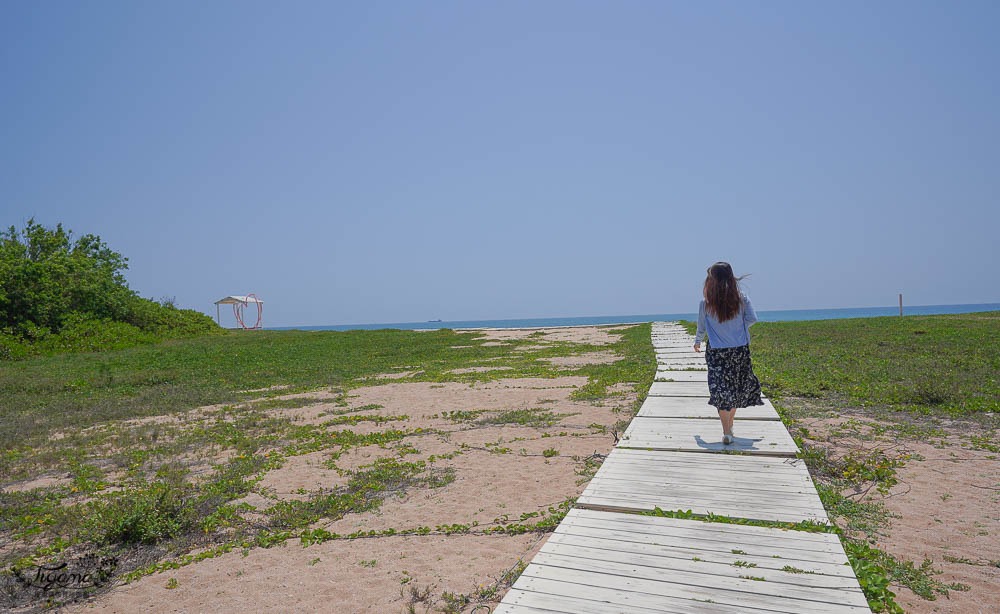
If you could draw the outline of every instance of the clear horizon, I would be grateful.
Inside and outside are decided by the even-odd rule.
[[[530,316],[515,318],[459,318],[451,320],[440,320],[444,322],[499,322],[533,320],[607,318],[620,318],[665,315],[694,315],[695,311],[679,311],[658,313],[638,314],[565,315],[553,316]],[[267,323],[265,318],[263,329],[278,329],[303,327],[348,326],[361,326],[403,324],[416,324],[433,323],[437,320],[403,320],[391,322],[351,322],[316,324],[297,323],[273,326]],[[755,309],[762,313],[803,312],[842,311],[861,310],[888,309],[894,310],[898,308],[898,304],[892,305],[841,307],[815,308]],[[966,303],[922,305],[909,305],[904,302],[904,315],[918,315],[905,313],[907,309],[922,309],[938,307],[1000,307],[1000,303]],[[231,314],[223,311],[222,322],[223,327],[227,325],[227,315],[229,320],[228,324],[235,324]]]
[[[893,305],[899,292],[913,305],[995,303],[1000,219],[1000,44],[993,27],[1000,19],[1000,4],[975,0],[947,5],[926,1],[834,4],[515,1],[500,4],[303,2],[291,6],[222,0],[211,3],[8,3],[0,7],[0,74],[7,86],[0,103],[0,224],[19,225],[28,219],[97,235],[131,260],[127,280],[141,295],[214,314],[215,299],[255,291],[265,302],[265,325],[292,326],[307,322],[397,323],[496,314],[513,319],[571,313],[691,313],[707,266],[717,260],[731,261],[755,304],[774,310],[823,309],[830,305]]]

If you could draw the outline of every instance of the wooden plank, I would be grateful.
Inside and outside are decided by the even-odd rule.
[[[712,603],[662,596],[652,601],[646,594],[618,589],[612,586],[597,587],[536,577],[516,585],[507,593],[517,608],[520,603],[547,605],[543,607],[560,607],[554,604],[564,602],[574,609],[556,609],[555,611],[576,614],[659,614],[756,614],[743,608]],[[507,596],[493,614],[519,614],[533,610],[507,609]]]
[[[743,420],[734,431],[735,441],[731,444],[723,444],[720,424],[709,420],[697,419],[635,417],[616,446],[624,448],[702,452],[739,452],[747,454],[780,455],[794,456],[799,450],[783,425],[778,421],[756,420]]]
[[[681,557],[674,551],[673,556],[630,550],[622,551],[609,546],[612,542],[600,544],[604,547],[593,547],[589,538],[567,535],[563,535],[561,540],[548,540],[540,550],[539,555],[569,557],[635,565],[661,570],[668,575],[674,572],[694,573],[727,578],[736,578],[751,573],[775,584],[786,584],[803,588],[817,588],[861,593],[860,588],[855,577],[835,576],[813,573],[784,571],[777,564],[758,557],[766,567],[756,563],[751,564],[744,556],[730,553],[727,562],[715,562],[707,560],[689,550]],[[540,564],[549,563],[544,557],[531,561]]]
[[[563,566],[529,564],[515,584],[514,588],[544,592],[533,580],[546,580],[571,583],[577,586],[628,592],[634,604],[640,607],[655,607],[665,599],[682,599],[712,602],[713,609],[705,610],[711,612],[727,610],[714,609],[718,605],[744,608],[742,612],[749,612],[750,608],[787,614],[822,614],[868,612],[868,607],[849,603],[832,603],[808,599],[800,589],[795,595],[782,595],[760,594],[755,591],[779,588],[792,592],[789,586],[766,587],[767,583],[741,579],[737,582],[727,582],[725,587],[717,585],[690,584],[649,576],[642,568],[604,564],[597,570],[589,568],[577,569],[585,565],[573,565],[571,560]],[[850,599],[851,592],[829,596],[844,601]],[[701,576],[701,580],[708,579],[715,580],[715,577]]]
[[[743,502],[722,501],[708,497],[694,498],[666,496],[595,492],[578,497],[576,505],[582,508],[605,511],[620,512],[649,512],[659,508],[665,511],[689,511],[694,514],[704,516],[712,514],[726,517],[778,522],[794,522],[811,521],[824,524],[829,522],[823,510],[803,508],[790,508],[781,503],[770,505],[762,505]]]
[[[654,382],[651,386],[648,393],[649,396],[666,396],[671,397],[684,396],[709,397],[709,390],[706,374],[706,380],[702,382]]]
[[[789,467],[773,458],[759,457],[734,457],[751,459],[761,466],[756,473],[747,473],[747,463],[738,463],[740,470],[731,469],[726,461],[731,455],[694,455],[687,453],[659,452],[665,459],[636,462],[617,448],[602,465],[577,502],[579,506],[630,511],[647,511],[658,507],[669,510],[690,509],[700,514],[714,513],[723,515],[768,520],[798,521],[810,519],[826,522],[826,515],[803,462]],[[666,459],[679,454],[686,456],[701,456],[713,461],[704,465],[690,464],[674,467]]]
[[[808,482],[777,480],[756,484],[749,484],[738,476],[711,475],[701,479],[696,476],[677,477],[671,476],[646,478],[609,471],[602,476],[592,478],[585,492],[594,493],[609,493],[618,492],[623,494],[652,495],[667,493],[671,496],[704,497],[708,491],[712,499],[738,501],[747,497],[753,497],[759,502],[771,502],[787,497],[790,501],[779,501],[783,505],[796,505],[800,507],[813,507],[812,502],[809,506],[791,501],[797,495],[815,495],[814,486]],[[810,501],[818,502],[818,496]]]
[[[652,531],[643,524],[608,518],[625,516],[660,519],[662,517],[642,516],[634,513],[610,512],[580,508],[574,508],[581,512],[604,515],[605,517],[581,517],[569,520],[559,525],[556,534],[570,534],[581,537],[610,540],[616,548],[637,545],[650,548],[678,548],[689,551],[699,551],[723,555],[732,554],[732,549],[750,556],[779,558],[840,566],[844,566],[845,556],[842,548],[836,539],[827,543],[819,543],[798,539],[782,539],[772,535],[762,535],[740,530],[747,525],[706,522],[688,519],[669,519],[701,525],[705,528],[686,526],[669,526],[660,531]],[[721,525],[727,530],[713,530]],[[739,547],[733,546],[734,540],[739,541]],[[799,531],[785,531],[796,534],[803,533]],[[851,574],[849,567],[844,573]]]
[[[684,452],[654,450],[650,451],[625,448],[613,448],[611,452],[598,471],[632,471],[652,476],[669,475],[697,475],[717,473],[727,473],[738,475],[747,480],[756,480],[761,477],[755,474],[767,474],[788,478],[792,476],[808,478],[808,472],[802,460],[790,457],[782,457],[743,455],[695,454]]]
[[[823,510],[818,507],[801,507],[791,497],[784,495],[774,497],[772,502],[766,504],[736,500],[732,498],[725,500],[708,492],[700,495],[674,494],[667,496],[659,494],[640,494],[632,492],[602,492],[598,490],[581,496],[577,504],[585,508],[629,513],[634,512],[649,512],[659,508],[665,511],[681,511],[703,516],[715,515],[731,518],[781,522],[800,522],[807,521],[828,525],[828,518]],[[807,503],[807,495],[798,494],[794,496]]]
[[[694,592],[698,589],[713,589],[721,592],[732,591],[743,595],[727,595],[727,597],[740,600],[729,603],[736,606],[741,602],[749,606],[755,603],[765,606],[794,603],[800,608],[791,612],[825,612],[824,607],[813,605],[818,602],[848,606],[868,607],[862,592],[819,586],[804,586],[755,580],[741,576],[752,575],[749,571],[729,576],[708,574],[688,570],[672,569],[667,573],[655,567],[643,565],[638,561],[632,563],[579,557],[539,552],[531,562],[537,566],[557,568],[573,575],[580,572],[626,577],[631,580],[640,579],[652,581],[658,586],[665,584],[673,585],[685,592]]]
[[[716,480],[721,484],[727,479],[749,482],[759,482],[763,480],[773,480],[776,484],[799,485],[812,485],[807,472],[771,471],[752,470],[746,467],[738,469],[706,465],[686,464],[673,467],[651,467],[649,463],[634,462],[625,460],[612,463],[605,462],[606,466],[600,468],[594,477],[617,476],[623,479],[633,479],[639,481],[675,481],[679,483],[698,483],[702,481]],[[750,458],[767,459],[780,459],[781,457],[754,456]]]
[[[534,564],[575,569],[601,571],[612,574],[624,573],[637,577],[681,583],[694,586],[712,584],[747,588],[746,577],[750,572],[765,578],[767,585],[763,585],[755,592],[762,595],[794,597],[855,605],[867,605],[856,579],[808,574],[793,574],[781,571],[714,563],[698,560],[659,557],[633,553],[617,553],[612,550],[601,550],[551,542],[532,559]]]
[[[744,475],[746,479],[756,479],[755,473],[809,477],[804,460],[790,457],[777,457],[746,455],[714,454],[695,454],[679,451],[670,451],[635,449],[617,447],[612,449],[598,471],[616,468],[633,468],[638,472],[654,475],[665,474],[699,474],[703,472],[725,472]]]
[[[678,605],[673,609],[664,609],[666,604],[661,604],[654,608],[639,607],[634,604],[617,605],[591,593],[592,599],[581,598],[574,584],[553,582],[554,592],[544,592],[528,591],[512,588],[506,593],[502,601],[493,612],[493,614],[535,614],[548,613],[571,614],[627,614],[633,612],[637,614],[680,614],[693,611],[682,609],[684,604]],[[541,587],[544,591],[545,583],[536,583],[536,588]]]
[[[798,559],[843,564],[846,559],[837,535],[829,533],[815,533],[774,528],[724,523],[711,523],[695,520],[627,513],[614,513],[574,507],[555,531],[576,533],[575,527],[589,527],[597,531],[585,534],[641,543],[691,546],[703,550],[729,551],[733,547],[727,545],[738,539],[743,549],[754,555],[788,554]]]
[[[832,553],[813,558],[826,558],[826,561],[808,560],[806,551],[781,550],[782,554],[768,546],[735,545],[730,540],[715,548],[707,549],[694,542],[662,543],[660,536],[651,536],[652,541],[629,541],[603,535],[600,529],[589,529],[594,535],[585,535],[584,526],[568,527],[566,531],[550,535],[545,544],[563,544],[624,553],[632,553],[689,560],[696,558],[709,563],[731,565],[740,560],[753,564],[755,569],[783,570],[786,566],[801,570],[806,574],[856,582],[852,568],[840,562],[833,562],[839,555]],[[759,554],[750,554],[756,550]]]
[[[733,471],[761,467],[765,467],[767,471],[794,470],[805,467],[804,461],[795,458],[759,457],[748,455],[711,455],[693,454],[677,451],[664,451],[641,449],[613,448],[608,456],[645,461],[655,461],[663,465],[671,466],[683,463],[693,463],[699,466],[705,465],[731,467]]]
[[[707,397],[685,397],[647,396],[636,417],[653,418],[683,418],[718,419],[719,414],[717,409],[707,403]],[[735,420],[780,420],[779,416],[769,400],[764,399],[764,405],[735,409]]]
[[[679,481],[685,478],[692,482],[730,476],[734,479],[754,482],[769,478],[781,483],[807,485],[812,483],[807,471],[769,465],[772,469],[761,469],[745,466],[736,467],[689,463],[661,466],[648,462],[636,461],[632,459],[619,459],[612,461],[606,461],[594,476],[618,475],[624,478],[633,477],[637,479],[646,478],[652,480],[674,479]],[[784,460],[780,457],[750,456],[749,458],[764,460]],[[713,458],[717,455],[695,455],[688,453],[682,453],[691,456],[700,456],[704,458]]]
[[[647,465],[628,462],[610,463],[599,470],[591,480],[598,479],[616,478],[623,481],[659,484],[668,483],[694,485],[709,482],[718,486],[729,484],[747,487],[754,486],[753,482],[766,478],[769,484],[780,486],[812,488],[813,484],[807,473],[776,472],[768,476],[766,472],[736,471],[713,467],[701,467],[690,465],[674,468],[664,468],[656,470],[647,469]],[[753,457],[757,458],[777,458],[775,457]]]
[[[836,550],[828,551],[786,547],[766,538],[762,544],[748,543],[739,535],[730,535],[724,540],[719,537],[703,538],[696,534],[676,537],[670,535],[648,534],[598,523],[595,527],[579,523],[563,523],[549,539],[558,539],[563,536],[574,541],[589,541],[606,548],[627,551],[631,549],[662,551],[675,554],[680,551],[685,556],[712,557],[716,559],[735,555],[732,551],[736,550],[739,556],[760,559],[770,558],[783,565],[782,561],[792,561],[793,566],[805,566],[830,572],[838,567],[844,569],[843,573],[853,577],[853,570],[845,563],[843,550],[837,543]],[[583,510],[612,515],[634,515],[629,513],[588,510]],[[691,520],[703,524],[715,524]]]
[[[654,378],[658,381],[690,381],[707,382],[707,372],[703,371],[666,370],[658,370]]]
[[[727,500],[736,500],[747,497],[755,497],[760,500],[768,501],[791,495],[811,495],[815,492],[812,482],[777,478],[764,484],[747,484],[745,479],[738,476],[712,475],[700,480],[692,475],[680,476],[648,477],[618,472],[611,470],[599,477],[592,478],[585,492],[596,493],[610,493],[615,492],[654,495],[667,492],[672,496],[704,496],[706,490],[712,490],[712,499]]]
[[[707,372],[707,366],[703,363],[668,361],[658,361],[657,365],[659,369],[670,370],[689,370],[694,371]]]
[[[829,519],[814,493],[806,491],[794,492],[773,492],[763,491],[738,494],[704,485],[699,489],[693,486],[669,491],[641,492],[639,488],[626,489],[631,483],[619,484],[617,489],[603,490],[600,482],[594,482],[579,499],[585,503],[601,501],[601,505],[582,505],[596,509],[612,509],[625,512],[639,512],[652,511],[657,507],[666,511],[691,510],[694,514],[705,515],[712,514],[734,518],[746,518],[758,520],[790,522],[813,521],[825,524]]]

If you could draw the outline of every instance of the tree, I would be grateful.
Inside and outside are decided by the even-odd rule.
[[[92,319],[127,320],[131,302],[138,297],[128,286],[123,274],[127,267],[127,258],[114,251],[96,235],[87,234],[74,241],[71,233],[58,224],[54,229],[47,228],[30,219],[20,232],[14,225],[0,235],[0,326],[24,334],[38,327],[58,332],[73,312]]]

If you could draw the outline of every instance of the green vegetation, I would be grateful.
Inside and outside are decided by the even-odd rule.
[[[22,359],[35,354],[51,354],[70,351],[99,351],[121,349],[171,338],[186,337],[222,331],[209,317],[197,311],[176,309],[171,298],[158,303],[141,297],[129,288],[123,275],[128,259],[114,251],[97,236],[89,234],[76,239],[60,225],[51,230],[30,220],[20,231],[13,226],[0,235],[0,360]]]
[[[0,421],[0,480],[18,476],[15,465],[22,466],[34,446],[56,433],[71,433],[99,423],[161,415],[204,405],[238,402],[253,397],[328,387],[344,390],[366,383],[366,379],[405,363],[422,372],[407,381],[485,381],[502,377],[555,377],[574,375],[589,376],[588,394],[591,399],[605,398],[608,386],[621,382],[634,383],[641,401],[653,379],[655,359],[648,341],[649,325],[624,329],[621,341],[610,347],[623,358],[609,365],[590,365],[575,369],[560,369],[535,359],[592,351],[597,346],[565,343],[512,355],[508,346],[483,346],[478,333],[446,330],[423,332],[391,330],[334,332],[270,331],[175,340],[94,355],[64,354],[8,363],[0,373],[0,396],[5,420]],[[449,370],[486,361],[513,367],[509,370],[448,375]],[[549,422],[560,417],[541,409],[509,414],[510,421]],[[73,435],[63,439],[62,449],[82,449],[89,439]],[[277,385],[288,387],[267,393],[247,393]]]
[[[702,514],[695,513],[691,510],[664,510],[656,506],[652,511],[638,513],[642,515],[683,519],[694,519],[706,522],[754,526],[819,533],[834,533],[839,530],[834,526],[810,520],[795,522],[770,521],[731,517],[712,513]],[[747,554],[743,551],[733,550],[733,554]]]
[[[555,425],[563,418],[573,414],[555,414],[550,410],[543,408],[534,408],[536,409],[514,410],[504,411],[492,416],[482,418],[478,422],[482,424],[515,424],[524,426],[541,427],[546,427]]]
[[[941,415],[964,416],[1000,411],[1000,311],[970,314],[868,318],[796,322],[761,322],[753,327],[753,348],[756,373],[771,395],[776,397],[795,396],[849,403],[856,406]]]
[[[927,600],[969,587],[958,583],[947,584],[936,579],[932,561],[902,561],[874,545],[893,520],[883,504],[868,493],[886,494],[899,483],[897,470],[915,459],[900,443],[908,438],[943,438],[944,433],[937,425],[940,418],[971,420],[988,432],[968,436],[968,447],[989,450],[995,445],[996,414],[1000,408],[1000,312],[970,314],[871,318],[819,321],[759,323],[752,328],[755,371],[799,446],[830,518],[836,523],[844,548],[874,612],[902,613],[889,584],[898,583]],[[801,418],[840,416],[847,410],[863,417],[850,417],[820,436],[802,425]],[[839,441],[850,441],[845,450],[836,448]],[[827,446],[813,445],[814,440],[823,440]]]

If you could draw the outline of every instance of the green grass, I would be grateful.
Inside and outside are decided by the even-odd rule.
[[[624,357],[616,363],[561,370],[536,359],[581,353],[604,348],[585,344],[552,343],[550,347],[512,355],[508,346],[482,346],[478,333],[450,331],[420,332],[393,330],[335,332],[257,331],[170,341],[118,351],[66,354],[5,363],[0,375],[0,450],[6,451],[0,462],[0,480],[5,476],[4,466],[17,459],[20,450],[47,439],[55,432],[77,429],[103,422],[164,414],[204,405],[236,402],[252,396],[242,391],[285,385],[295,389],[360,385],[358,380],[402,367],[423,372],[409,379],[419,381],[481,381],[505,377],[585,375],[592,379],[579,396],[595,400],[604,396],[608,385],[624,381],[640,383],[644,396],[655,360],[648,339],[649,325],[627,328],[620,343],[612,348]],[[486,361],[512,370],[451,375],[446,371]]]
[[[776,397],[787,396],[842,399],[855,405],[941,415],[964,416],[1000,411],[1000,311],[971,314],[868,318],[796,322],[761,322],[752,328],[755,371],[769,393]]]

